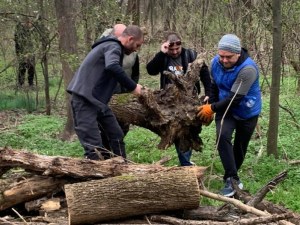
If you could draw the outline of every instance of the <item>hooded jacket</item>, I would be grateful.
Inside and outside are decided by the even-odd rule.
[[[122,67],[123,53],[123,47],[120,41],[115,38],[105,38],[97,42],[93,45],[91,50],[83,61],[79,68],[76,72],[67,88],[67,92],[71,94],[76,94],[85,98],[93,104],[98,105],[102,103],[107,104],[109,101],[118,82],[128,90],[133,91],[136,87],[136,83],[128,77]]]

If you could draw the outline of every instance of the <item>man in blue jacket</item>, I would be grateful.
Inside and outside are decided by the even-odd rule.
[[[257,65],[250,57],[246,49],[242,48],[238,37],[233,34],[226,34],[220,40],[218,44],[218,53],[213,59],[211,65],[212,86],[209,101],[210,104],[206,104],[199,107],[199,112],[198,116],[204,121],[208,123],[213,119],[214,112],[216,113],[215,118],[217,134],[217,148],[225,171],[224,178],[225,187],[219,192],[223,195],[229,197],[234,195],[236,191],[233,189],[232,181],[235,180],[241,190],[244,187],[239,178],[238,172],[244,160],[249,142],[255,129],[262,106],[261,97],[261,93],[259,83],[259,73]],[[234,132],[234,139],[232,145],[232,138]]]
[[[130,54],[140,48],[143,42],[143,33],[138,26],[131,25],[126,28],[119,38],[113,37],[104,39],[94,44],[92,49],[86,57],[75,74],[68,87],[67,90],[72,96],[71,104],[73,112],[73,116],[76,133],[85,151],[84,156],[89,159],[96,160],[103,159],[101,152],[106,150],[103,147],[99,126],[110,136],[110,145],[114,155],[118,155],[126,158],[125,145],[123,140],[124,134],[117,121],[115,116],[109,107],[108,103],[118,83],[125,87],[129,91],[137,95],[141,94],[141,85],[137,84],[127,76],[122,66],[123,54]]]
[[[160,89],[166,89],[172,82],[167,76],[163,74],[164,71],[168,71],[173,73],[176,75],[184,75],[188,67],[188,64],[193,62],[196,58],[197,54],[194,50],[190,49],[183,48],[180,36],[174,32],[170,32],[166,37],[163,44],[161,45],[161,49],[147,65],[147,72],[151,75],[157,75],[160,73]],[[180,164],[182,166],[190,166],[194,164],[190,160],[192,153],[192,149],[184,152],[180,147],[179,139],[174,141]],[[207,100],[209,95],[210,89],[210,77],[208,68],[205,64],[201,69],[199,76],[200,79],[203,84],[205,92],[205,95],[204,99]],[[198,94],[200,94],[200,84],[198,81],[195,85]]]

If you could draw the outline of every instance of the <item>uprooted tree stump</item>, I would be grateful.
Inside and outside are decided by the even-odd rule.
[[[129,94],[114,95],[110,103],[111,108],[119,121],[125,124],[131,124],[146,128],[160,136],[161,140],[158,146],[159,149],[166,149],[176,141],[179,141],[180,149],[184,151],[191,149],[198,151],[202,149],[202,141],[198,134],[201,132],[202,121],[196,116],[196,107],[202,104],[195,90],[195,84],[199,79],[200,70],[204,63],[204,55],[199,55],[195,61],[190,65],[185,75],[179,76],[174,75],[166,71],[165,74],[174,82],[163,90],[157,90],[153,91],[149,89],[145,89],[140,97],[136,97]]]

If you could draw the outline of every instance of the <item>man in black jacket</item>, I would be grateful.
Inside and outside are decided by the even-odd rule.
[[[127,88],[128,91],[138,95],[141,93],[142,86],[136,83],[127,76],[122,66],[122,62],[123,54],[130,54],[139,49],[143,42],[143,33],[138,26],[131,25],[126,28],[120,37],[116,38],[114,37],[105,39],[94,44],[92,49],[86,57],[75,74],[68,87],[67,90],[72,96],[71,103],[75,128],[76,133],[85,151],[85,157],[94,160],[98,160],[102,158],[101,151],[103,151],[103,145],[99,128],[100,125],[105,132],[109,134],[111,148],[114,154],[126,158],[125,145],[123,140],[124,134],[117,121],[115,116],[109,107],[108,103],[118,83]]]
[[[24,22],[19,22],[16,27],[15,33],[14,35],[15,47],[18,63],[18,84],[20,87],[24,85],[26,70],[28,74],[28,83],[30,87],[34,84],[35,68],[35,58],[34,51],[33,34],[32,36],[33,30],[33,25],[29,18],[26,18]]]
[[[188,64],[193,62],[196,58],[197,54],[194,50],[188,49],[182,47],[182,42],[180,37],[177,33],[171,32],[166,37],[162,45],[160,50],[150,62],[146,66],[147,70],[150,75],[158,75],[160,72],[160,88],[164,89],[173,82],[168,77],[162,73],[166,70],[178,75],[184,75],[188,67]],[[210,77],[208,67],[205,65],[201,68],[199,76],[202,83],[203,83],[205,94],[204,100],[207,101],[210,93]],[[179,161],[181,166],[189,166],[194,164],[190,160],[192,153],[192,149],[184,152],[179,148],[179,144],[178,140],[175,140],[175,146],[178,156]],[[200,82],[196,82],[195,87],[197,90],[198,94],[200,94]]]

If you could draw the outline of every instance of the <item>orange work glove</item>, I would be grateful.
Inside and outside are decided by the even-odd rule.
[[[202,105],[198,107],[198,112],[197,116],[203,121],[204,121],[204,123],[208,125],[212,122],[214,115],[214,113],[212,109],[211,108],[211,104],[204,104],[206,105]]]

